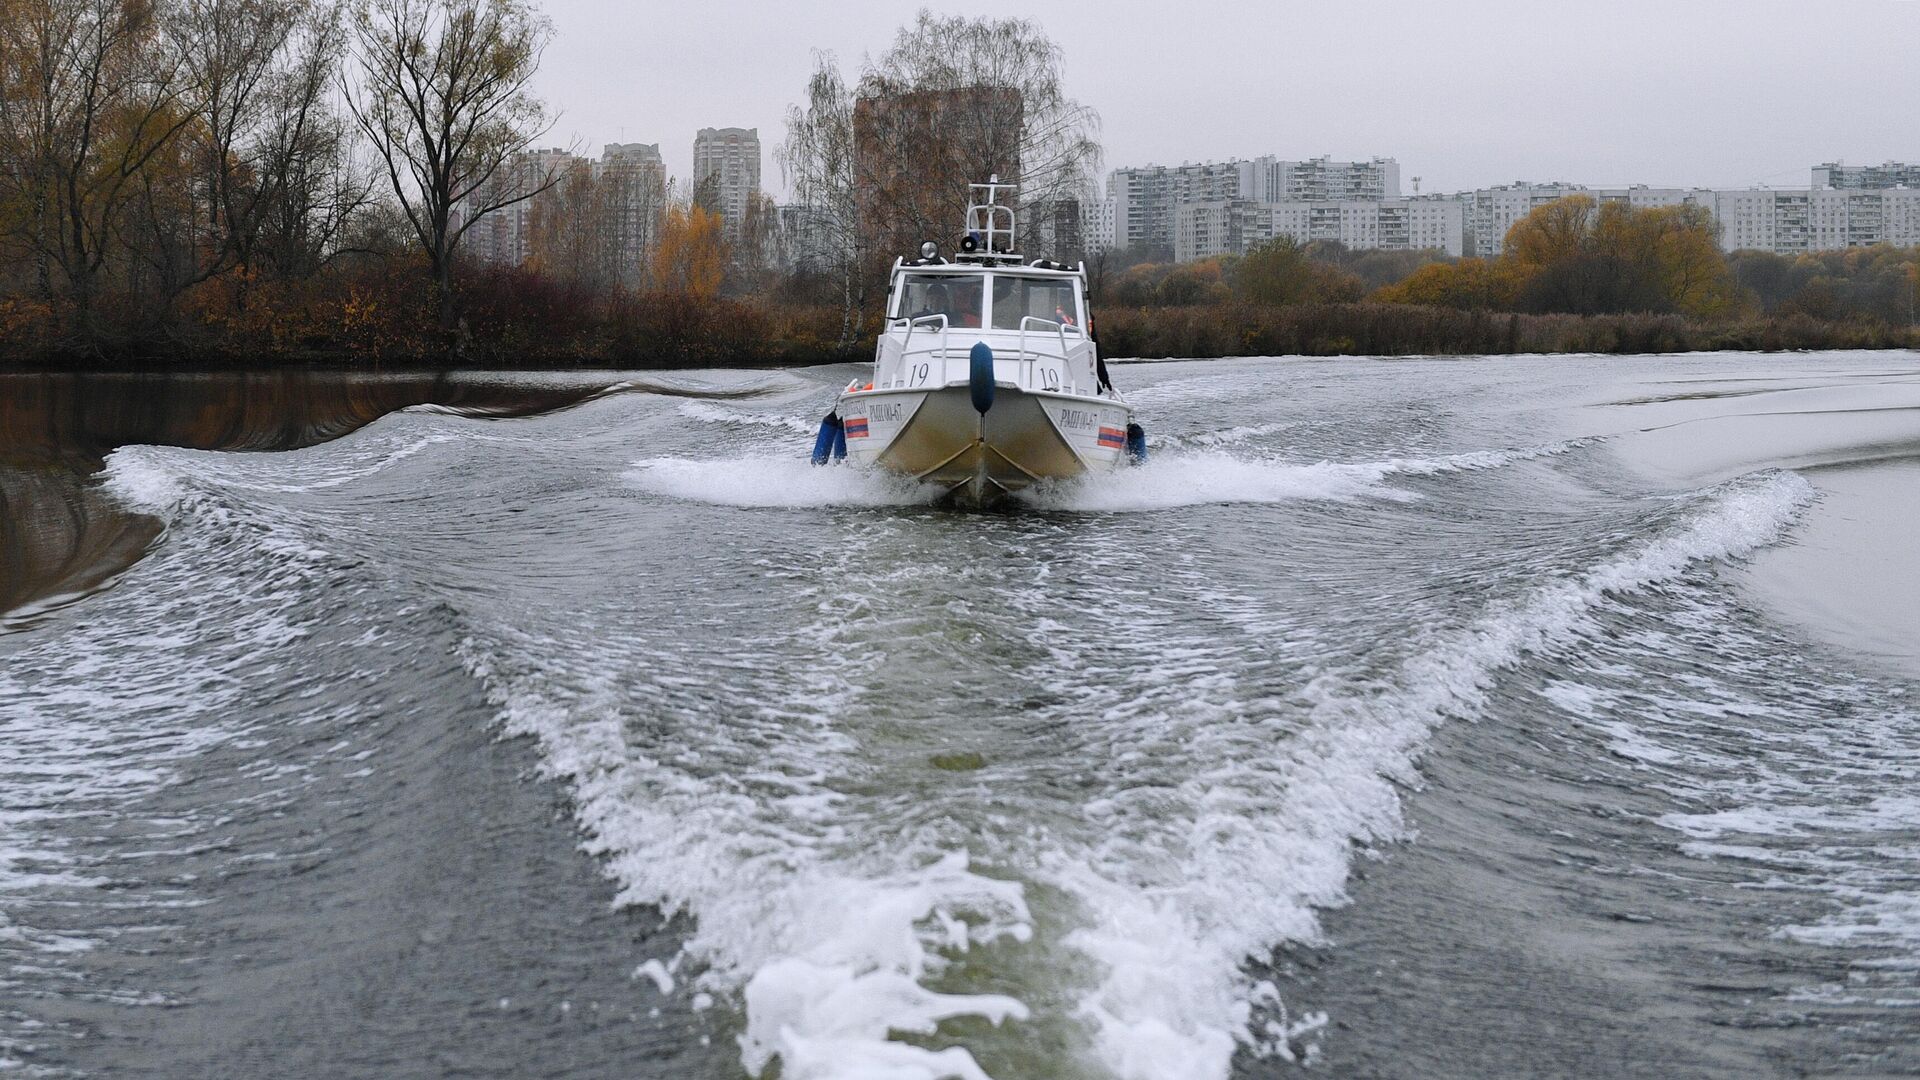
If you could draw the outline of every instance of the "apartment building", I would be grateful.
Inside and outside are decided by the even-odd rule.
[[[749,203],[761,190],[761,149],[756,128],[703,128],[697,132],[694,146],[693,181],[696,193],[706,185],[712,185],[716,203],[730,231],[737,230],[745,217]]]
[[[1174,247],[1175,211],[1181,205],[1234,199],[1240,197],[1240,162],[1228,162],[1163,166],[1151,165],[1113,170],[1107,188],[1114,207],[1114,244],[1115,248]]]
[[[1881,190],[1897,188],[1920,188],[1920,165],[1888,161],[1879,165],[1867,166],[1847,166],[1832,162],[1812,167],[1812,187],[1816,189],[1862,190]]]
[[[1108,188],[1114,207],[1113,247],[1124,248],[1146,245],[1178,249],[1176,211],[1181,206],[1240,200],[1258,203],[1341,200],[1388,199],[1399,198],[1399,166],[1393,158],[1375,158],[1365,162],[1336,162],[1325,156],[1302,161],[1282,160],[1270,155],[1248,160],[1116,169],[1110,174]],[[1208,214],[1232,213],[1214,205],[1189,222],[1190,228],[1201,228]]]
[[[1438,250],[1456,258],[1464,253],[1466,242],[1466,202],[1458,197],[1426,196],[1412,198],[1261,202],[1252,200],[1220,200],[1184,205],[1176,211],[1175,259],[1181,261],[1243,252],[1273,237],[1288,236],[1303,244],[1320,240],[1339,243],[1351,250]]]
[[[1366,162],[1336,162],[1325,156],[1301,161],[1288,161],[1266,156],[1238,163],[1240,174],[1239,193],[1241,197],[1263,202],[1312,202],[1395,199],[1400,197],[1400,171],[1396,159],[1376,157]]]
[[[619,278],[626,284],[638,284],[643,278],[643,267],[657,240],[658,222],[667,197],[667,177],[658,144],[616,143],[604,145],[601,159],[594,164],[594,174],[604,212],[604,226],[610,234],[605,238],[620,268]]]
[[[1638,210],[1692,204],[1704,205],[1711,209],[1713,192],[1702,189],[1659,188],[1642,185],[1623,187],[1590,187],[1562,182],[1539,184],[1516,182],[1512,184],[1474,190],[1460,196],[1466,203],[1469,244],[1468,254],[1486,258],[1497,257],[1504,249],[1506,235],[1516,223],[1540,206],[1576,194],[1588,195],[1598,204],[1618,203]]]
[[[1184,262],[1226,254],[1240,254],[1272,237],[1273,218],[1268,204],[1242,199],[1213,199],[1179,204],[1174,211],[1173,257],[1175,261]]]
[[[1082,218],[1081,227],[1086,254],[1090,258],[1115,248],[1115,201],[1110,197],[1084,199],[1081,205]]]
[[[1302,243],[1321,240],[1337,242],[1352,250],[1440,250],[1453,257],[1464,255],[1466,240],[1466,202],[1458,197],[1424,196],[1415,198],[1294,201],[1269,204],[1272,236],[1289,236]]]
[[[455,208],[455,219],[463,224],[480,210],[537,189],[552,179],[564,178],[571,170],[590,168],[590,161],[560,148],[523,151],[502,164],[490,178]],[[520,199],[509,205],[489,211],[468,229],[460,242],[464,253],[485,261],[519,265],[531,255],[530,219],[534,209],[535,199]]]
[[[1336,200],[1261,202],[1247,199],[1219,200],[1186,204],[1176,209],[1174,257],[1178,261],[1241,253],[1273,237],[1288,236],[1303,244],[1318,241],[1333,241],[1353,250],[1438,250],[1458,258],[1466,246],[1466,203],[1457,197],[1427,196],[1386,200]]]
[[[1721,246],[1727,250],[1760,250],[1786,255],[1886,244],[1898,246],[1920,246],[1920,188],[1872,189],[1854,187],[1777,190],[1712,191],[1714,215],[1721,228]]]

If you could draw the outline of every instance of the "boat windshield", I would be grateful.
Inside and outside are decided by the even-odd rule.
[[[984,292],[983,278],[975,275],[907,275],[903,285],[903,296],[897,317],[913,319],[944,314],[952,327],[980,327]]]
[[[1050,278],[1034,278],[997,274],[994,279],[992,320],[994,329],[1019,330],[1024,318],[1031,317],[1059,324],[1072,330],[1078,325],[1072,280]]]

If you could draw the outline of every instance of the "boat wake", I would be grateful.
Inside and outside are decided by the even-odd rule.
[[[1016,495],[1018,503],[1038,510],[1124,512],[1223,504],[1379,500],[1408,503],[1421,497],[1417,491],[1390,483],[1393,479],[1489,469],[1568,452],[1585,441],[1569,441],[1536,448],[1478,451],[1430,458],[1397,457],[1375,462],[1302,464],[1216,449],[1159,453],[1147,465],[1034,486]],[[795,456],[751,455],[731,458],[652,458],[633,462],[624,479],[633,486],[656,495],[722,505],[775,508],[912,506],[936,502],[942,493],[878,471],[845,465],[819,468]]]
[[[1332,671],[1284,693],[1224,677],[1226,654],[1258,643],[1222,642],[1212,628],[1140,630],[1153,595],[1123,596],[1073,633],[1046,632],[1043,661],[1073,700],[1065,713],[1082,767],[1069,787],[1042,785],[1055,752],[1003,763],[966,759],[925,770],[927,748],[889,759],[884,747],[936,734],[902,732],[899,700],[878,708],[873,699],[915,685],[910,645],[877,656],[871,642],[915,640],[895,595],[933,571],[888,558],[906,522],[896,518],[829,552],[808,580],[823,618],[747,644],[750,653],[803,651],[815,660],[765,672],[727,666],[736,693],[761,704],[720,724],[684,700],[688,688],[720,678],[671,653],[625,658],[654,673],[637,701],[599,676],[586,691],[554,681],[555,645],[494,627],[462,646],[470,670],[487,683],[506,730],[539,740],[550,775],[572,788],[582,827],[631,902],[692,914],[697,926],[681,951],[639,971],[665,987],[682,980],[745,1011],[740,1062],[757,1075],[777,1058],[783,1077],[1010,1077],[1077,1057],[1091,1073],[1131,1080],[1227,1077],[1234,1056],[1309,1057],[1322,1016],[1290,1014],[1276,986],[1247,974],[1278,945],[1318,939],[1318,910],[1342,904],[1354,851],[1401,837],[1401,794],[1429,732],[1445,719],[1478,715],[1493,677],[1530,656],[1566,647],[1591,627],[1597,605],[1776,541],[1812,496],[1799,475],[1769,472],[1698,493],[1655,539],[1492,607],[1470,624],[1425,640],[1396,670],[1370,679]],[[1289,497],[1375,496],[1384,477],[1498,464],[1478,456],[1388,465],[1304,468]],[[650,462],[631,475],[644,488],[726,502],[711,490],[739,465]],[[792,492],[794,483],[840,484],[842,471],[776,461],[755,497],[818,506],[821,492]],[[647,722],[661,734],[637,737],[633,717],[657,711],[703,725],[705,746],[690,757],[662,719]],[[1018,580],[1018,562],[967,571]],[[961,596],[965,580],[923,586]]]

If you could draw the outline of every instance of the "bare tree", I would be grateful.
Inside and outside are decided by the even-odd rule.
[[[866,293],[866,275],[863,264],[870,255],[860,213],[854,128],[854,103],[831,53],[815,52],[815,70],[809,82],[806,104],[789,107],[786,139],[775,153],[799,209],[796,236],[789,241],[807,247],[816,246],[841,286],[842,314],[839,347],[851,346]]]
[[[168,298],[197,283],[240,269],[305,273],[322,261],[345,216],[365,203],[372,179],[354,166],[347,151],[347,130],[330,98],[345,32],[339,0],[178,0],[168,17],[196,121],[182,132],[187,183],[171,176],[146,176],[145,223],[152,234],[141,248]],[[243,307],[250,273],[236,276],[235,299]]]
[[[606,262],[608,279],[629,287],[645,288],[649,281],[651,256],[658,238],[661,216],[667,201],[667,181],[655,145],[615,145],[608,147],[594,171],[597,221],[593,227],[599,240],[599,257]]]
[[[507,166],[545,132],[550,122],[545,106],[530,93],[530,84],[551,31],[549,22],[522,0],[362,0],[353,25],[359,86],[347,88],[348,109],[383,164],[391,187],[427,256],[444,331],[454,329],[453,260],[462,235],[487,214],[530,198],[557,182],[552,171],[533,176]]]
[[[250,248],[241,254],[243,264],[268,267],[285,277],[311,274],[340,251],[351,220],[370,205],[377,177],[355,157],[353,133],[335,95],[340,59],[346,36],[339,0],[305,1],[310,5],[291,38],[264,103],[267,115],[255,152],[262,178],[254,202]]]
[[[1065,96],[1061,75],[1062,52],[1035,24],[1021,19],[942,18],[923,11],[879,60],[868,62],[856,92],[849,92],[831,54],[818,53],[804,104],[789,108],[787,138],[776,153],[796,201],[796,241],[825,248],[842,290],[842,347],[850,344],[868,291],[877,279],[886,255],[911,253],[923,239],[953,239],[968,199],[968,186],[996,174],[1019,183],[1020,204],[1077,220],[1078,201],[1091,191],[1100,159],[1097,114]],[[1030,238],[1043,223],[1037,215],[1022,218]]]
[[[1077,213],[1078,202],[1091,188],[1101,157],[1098,114],[1068,97],[1062,84],[1062,51],[1035,23],[1015,18],[938,17],[923,9],[912,26],[901,29],[892,47],[868,67],[858,87],[855,120],[857,179],[868,203],[863,209],[892,247],[913,247],[922,239],[951,235],[967,202],[967,185],[984,181],[992,172],[1018,184],[1017,199],[1024,209],[1022,242],[1031,242],[1043,224],[1042,214]]]

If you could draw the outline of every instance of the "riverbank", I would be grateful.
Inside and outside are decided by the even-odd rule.
[[[209,330],[70,351],[49,335],[0,334],[0,371],[256,370],[266,368],[415,371],[466,370],[579,371],[593,369],[652,371],[713,367],[786,369],[868,360],[880,325],[865,319],[842,348],[837,310],[715,298],[678,304],[665,300],[595,311],[577,308],[560,317],[487,309],[453,340],[435,330],[425,312],[386,314],[348,331],[328,331],[304,314],[247,327]],[[1920,349],[1920,329],[1871,319],[1820,320],[1800,313],[1705,322],[1673,314],[1525,314],[1371,301],[1269,305],[1230,301],[1189,306],[1113,307],[1096,302],[1095,339],[1106,357],[1213,359],[1240,356],[1382,357],[1444,355],[1618,354]]]

